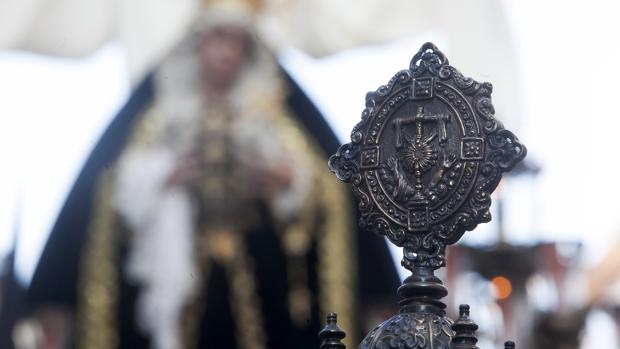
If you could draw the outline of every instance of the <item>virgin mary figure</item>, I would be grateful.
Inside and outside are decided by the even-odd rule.
[[[318,111],[265,48],[254,32],[254,4],[242,1],[213,1],[206,4],[187,35],[140,84],[102,138],[86,164],[55,225],[29,289],[31,297],[43,307],[63,305],[78,348],[318,348],[317,333],[326,313],[336,311],[352,342],[371,308],[392,297],[399,280],[382,238],[357,233],[350,195],[326,169],[327,155],[334,152],[338,142]],[[357,274],[360,262],[364,269],[379,272]]]

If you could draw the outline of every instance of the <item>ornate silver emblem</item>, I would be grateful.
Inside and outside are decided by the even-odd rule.
[[[426,43],[413,58],[408,69],[400,71],[385,85],[367,94],[362,119],[353,129],[350,143],[344,145],[329,159],[329,168],[343,181],[350,182],[359,202],[361,226],[378,234],[385,235],[395,244],[404,247],[403,265],[411,270],[417,267],[435,269],[445,265],[445,246],[456,242],[465,232],[473,229],[480,223],[490,221],[490,195],[497,185],[503,172],[508,171],[526,155],[526,149],[511,132],[504,129],[502,124],[494,118],[494,109],[491,103],[492,85],[467,78],[450,65],[445,55],[430,43]]]

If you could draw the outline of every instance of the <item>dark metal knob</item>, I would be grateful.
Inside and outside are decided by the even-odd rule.
[[[455,332],[451,342],[451,348],[466,349],[479,349],[476,345],[478,340],[475,333],[479,326],[469,317],[470,311],[470,305],[464,304],[459,307],[460,316],[451,327]]]
[[[329,313],[327,316],[327,323],[325,327],[319,332],[319,337],[321,341],[320,349],[344,349],[347,347],[342,343],[342,339],[346,338],[346,334],[337,324],[337,313]]]

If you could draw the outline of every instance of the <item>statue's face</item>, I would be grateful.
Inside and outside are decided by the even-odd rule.
[[[213,28],[203,35],[199,51],[203,78],[208,85],[218,88],[225,89],[232,85],[250,54],[250,37],[247,31],[241,27],[229,25],[221,25]]]

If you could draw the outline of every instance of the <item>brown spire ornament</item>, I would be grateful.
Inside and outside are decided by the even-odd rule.
[[[473,230],[479,223],[490,221],[491,194],[498,184],[503,173],[511,170],[526,154],[526,147],[494,117],[494,109],[491,102],[492,85],[464,77],[432,43],[426,43],[412,59],[408,68],[397,73],[387,84],[366,95],[366,107],[362,113],[362,120],[352,129],[351,142],[342,146],[329,160],[329,168],[341,180],[350,184],[359,202],[360,227],[386,237],[404,250],[402,265],[412,273],[399,288],[401,312],[387,320],[370,332],[360,345],[360,349],[387,348],[428,348],[475,347],[474,329],[469,326],[469,309],[462,308],[461,322],[466,321],[465,327],[455,326],[445,313],[445,304],[440,300],[447,295],[447,289],[433,271],[445,265],[445,247],[458,241],[465,232]],[[467,331],[467,339],[462,335],[456,343],[452,343],[457,328]]]

